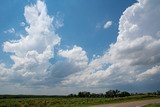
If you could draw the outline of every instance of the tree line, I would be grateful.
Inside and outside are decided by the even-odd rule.
[[[145,93],[130,93],[126,91],[122,91],[122,92],[118,90],[110,90],[104,93],[102,93],[96,94],[98,93],[93,93],[85,91],[80,92],[77,94],[69,94],[68,97],[74,97],[87,98],[91,98],[89,97],[94,98],[109,98],[124,97],[136,95],[160,95],[160,91]]]
[[[122,91],[122,92],[118,90],[108,90],[110,91],[106,91],[105,93],[93,93],[85,91],[82,91],[77,94],[61,95],[0,95],[0,99],[4,99],[19,98],[71,98],[69,97],[78,98],[109,98],[124,97],[137,95],[141,95],[154,96],[160,96],[160,91],[153,92],[143,93],[130,93],[126,91]]]

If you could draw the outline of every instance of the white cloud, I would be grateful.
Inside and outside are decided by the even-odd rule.
[[[53,26],[52,25],[53,18],[47,15],[46,4],[45,6],[44,2],[38,0],[36,5],[31,6],[27,6],[25,7],[25,11],[24,15],[29,26],[28,26],[25,28],[27,33],[29,34],[24,37],[23,37],[19,40],[9,41],[11,42],[5,42],[4,45],[4,51],[7,52],[11,52],[15,53],[15,55],[22,57],[26,56],[27,52],[34,51],[35,51],[39,54],[43,53],[46,49],[48,47],[52,48],[53,47],[58,44],[59,44],[60,40],[60,39],[56,33],[55,35],[55,33],[52,29]]]
[[[13,28],[11,28],[5,31],[3,32],[6,33],[15,33],[15,29]]]
[[[8,75],[10,71],[7,69],[5,65],[1,63],[0,66],[0,78],[1,76],[0,80],[1,82],[6,80]]]
[[[73,48],[74,49],[68,50],[60,50],[58,54],[61,56],[66,58],[71,62],[77,65],[78,66],[82,67],[83,68],[87,66],[88,62],[88,58],[85,51],[80,47],[79,47],[75,45]]]
[[[147,79],[151,77],[152,78],[150,79],[155,78],[151,76],[158,75],[160,75],[160,66],[155,66],[153,67],[150,69],[149,69],[146,71],[138,75],[137,76],[137,80],[139,81],[143,81],[141,80]]]
[[[104,29],[108,29],[110,26],[111,28],[112,22],[113,21],[107,21],[104,25],[103,27]]]
[[[50,17],[47,13],[46,3],[45,5],[44,1],[38,0],[36,4],[34,5],[25,6],[24,17],[25,15],[26,22],[29,24],[25,28],[27,35],[22,36],[19,40],[15,40],[9,41],[4,42],[4,51],[7,52],[14,53],[10,56],[14,63],[11,68],[6,69],[12,71],[8,75],[10,81],[23,84],[27,84],[31,85],[32,84],[41,83],[46,78],[44,78],[47,74],[46,72],[48,68],[51,64],[49,63],[49,59],[54,57],[54,48],[55,46],[60,44],[60,42],[61,38],[55,32],[57,25],[55,26],[51,23],[55,21],[54,17]],[[3,65],[3,69],[5,68]]]
[[[60,44],[60,37],[55,32],[59,27],[63,26],[63,21],[56,22],[55,17],[50,17],[47,13],[46,4],[42,1],[38,0],[36,5],[26,6],[24,15],[28,24],[25,28],[27,35],[20,38],[22,39],[16,40],[8,41],[4,43],[4,51],[13,53],[11,56],[11,58],[14,62],[13,66],[9,69],[5,67],[2,63],[0,66],[1,73],[0,71],[1,80],[5,81],[7,77],[11,83],[18,83],[24,85],[30,85],[39,86],[43,85],[50,86],[54,86],[55,84],[59,86],[71,86],[75,85],[81,87],[92,87],[90,86],[101,87],[106,86],[110,88],[115,87],[128,88],[129,85],[140,84],[144,86],[143,82],[147,86],[148,83],[152,84],[152,86],[156,86],[160,81],[159,77],[160,65],[160,38],[159,33],[160,29],[160,25],[159,21],[160,17],[160,0],[154,0],[153,1],[147,0],[140,0],[125,10],[119,21],[119,33],[116,42],[110,45],[110,48],[101,56],[95,57],[89,62],[86,51],[82,48],[75,45],[72,49],[64,50],[59,50],[58,55],[65,58],[65,60],[59,61],[52,65],[49,63],[49,59],[54,57],[54,47]],[[104,25],[104,28],[108,28],[112,25],[111,21]]]
[[[158,14],[160,11],[160,1],[158,0],[152,0],[154,1],[146,0],[139,0],[139,1],[128,8],[123,12],[123,14],[120,19],[119,24],[119,35],[118,35],[116,43],[110,45],[110,47],[103,56],[102,56],[91,61],[83,72],[79,72],[71,75],[66,78],[67,79],[62,82],[62,84],[77,84],[82,86],[83,84],[84,83],[90,85],[88,86],[95,85],[101,86],[106,85],[109,87],[113,87],[119,84],[119,86],[123,84],[141,84],[142,82],[142,81],[136,81],[139,80],[143,80],[143,81],[143,84],[146,80],[148,81],[148,78],[155,80],[154,78],[157,78],[156,81],[160,81],[160,79],[158,79],[159,75],[160,49],[159,44],[160,46],[160,39],[158,33],[160,30],[160,14]],[[157,85],[155,81],[149,81],[151,82],[146,82],[145,84],[150,83],[155,86]],[[108,26],[106,25],[105,29]]]

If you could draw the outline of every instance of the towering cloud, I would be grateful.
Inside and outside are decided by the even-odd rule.
[[[134,86],[135,89],[139,89],[140,85],[144,85],[141,88],[145,89],[148,85],[152,87],[149,89],[156,87],[160,88],[159,84],[160,82],[160,15],[160,0],[139,0],[134,4],[126,9],[121,17],[119,21],[119,31],[116,43],[111,44],[109,49],[106,49],[106,51],[102,56],[96,57],[90,60],[87,56],[87,52],[79,46],[75,46],[71,49],[59,49],[56,55],[61,58],[53,64],[50,63],[49,60],[54,57],[54,48],[59,45],[61,39],[56,32],[57,29],[63,25],[63,23],[59,23],[54,17],[50,17],[47,13],[47,9],[44,1],[38,0],[36,4],[27,6],[25,8],[24,17],[25,15],[27,25],[25,25],[26,35],[23,35],[19,40],[15,40],[9,41],[4,42],[4,52],[11,53],[10,57],[14,63],[11,68],[7,68],[4,64],[0,64],[0,84],[11,84],[15,83],[22,86],[46,86],[52,87],[56,85],[61,88],[65,86],[88,87],[101,87],[106,86],[109,88],[116,87],[126,89],[130,86]],[[107,28],[112,25],[112,22],[107,22],[104,28]]]
[[[14,40],[5,42],[4,45],[4,51],[12,53],[11,58],[14,62],[13,66],[9,69],[11,74],[9,79],[12,79],[16,81],[18,75],[18,79],[22,80],[18,82],[25,82],[22,84],[27,84],[26,79],[28,79],[33,83],[37,81],[41,81],[43,80],[45,75],[46,75],[46,71],[50,64],[49,61],[50,58],[53,58],[54,52],[54,47],[60,43],[60,37],[55,32],[56,29],[58,25],[57,21],[55,27],[54,24],[54,17],[50,17],[47,13],[47,9],[45,4],[42,0],[38,0],[36,4],[34,5],[30,5],[25,7],[25,11],[24,14],[27,24],[25,28],[26,32],[27,35],[25,35],[18,40]]]
[[[146,0],[138,0],[138,2],[127,8],[123,13],[119,21],[119,34],[115,43],[110,45],[110,47],[103,56],[94,60],[90,62],[87,68],[82,72],[74,74],[73,75],[68,77],[64,82],[63,80],[63,84],[70,84],[81,83],[83,84],[85,82],[91,85],[102,85],[100,86],[106,85],[110,87],[118,86],[124,84],[128,84],[135,85],[140,84],[145,82],[145,84],[150,83],[153,87],[157,86],[156,81],[160,81],[160,77],[159,79],[160,73],[160,46],[159,48],[160,42],[160,34],[159,36],[160,28],[160,1],[158,0],[152,0],[154,1]]]

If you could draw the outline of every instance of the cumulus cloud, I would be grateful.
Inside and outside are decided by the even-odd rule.
[[[45,78],[45,85],[50,86],[58,86],[58,85],[62,86],[64,85],[60,83],[65,80],[65,78],[69,76],[78,72],[80,72],[84,70],[88,65],[88,58],[85,51],[80,47],[75,45],[72,49],[63,50],[59,50],[58,55],[63,58],[65,59],[57,61],[55,64],[49,66],[47,70],[47,76]]]
[[[91,85],[106,85],[112,87],[117,86],[121,84],[133,84],[131,85],[144,83],[147,79],[148,82],[150,79],[154,80],[156,77],[156,81],[160,81],[159,76],[160,52],[159,44],[160,46],[160,39],[158,33],[160,30],[160,23],[158,22],[160,18],[159,11],[160,13],[160,2],[157,0],[149,1],[151,0],[138,0],[138,2],[127,8],[123,13],[119,21],[119,34],[115,43],[110,45],[110,47],[106,52],[104,55],[91,61],[83,72],[76,73],[71,75],[65,80],[61,83],[66,84],[80,84],[87,83]],[[151,82],[149,83],[156,86],[155,81],[149,81]],[[107,28],[107,23],[105,28]]]
[[[108,29],[110,26],[111,28],[112,22],[113,21],[107,21],[104,25],[103,27],[104,29]]]
[[[0,74],[1,78],[0,79],[1,82],[6,80],[8,75],[10,71],[7,69],[5,65],[1,63],[0,66],[0,72],[1,70]]]
[[[137,78],[138,81],[142,81],[142,80],[150,78],[151,80],[153,77],[153,80],[155,75],[160,75],[160,66],[156,66],[152,67],[151,69],[149,69],[146,71],[138,75]]]
[[[70,63],[71,62],[74,63],[74,64],[83,68],[87,66],[88,61],[88,57],[87,57],[86,53],[82,48],[75,45],[73,48],[74,49],[68,50],[60,50],[58,54],[63,57],[68,59]]]
[[[38,86],[42,85],[49,86],[72,86],[74,85],[80,87],[101,87],[106,86],[110,88],[115,87],[122,88],[122,85],[126,90],[130,86],[136,87],[141,85],[145,88],[148,84],[155,88],[160,81],[160,53],[160,34],[159,36],[160,29],[160,25],[159,21],[160,17],[160,0],[139,0],[134,4],[126,9],[121,17],[119,21],[119,31],[116,43],[111,44],[109,49],[106,49],[106,52],[102,55],[98,57],[94,57],[90,62],[86,51],[82,47],[74,45],[72,49],[64,49],[58,50],[57,55],[63,59],[52,64],[50,64],[49,59],[54,57],[54,50],[55,46],[59,45],[61,39],[56,32],[58,28],[63,26],[63,21],[57,21],[54,17],[50,17],[47,13],[47,9],[45,3],[42,1],[38,0],[36,4],[27,6],[25,8],[24,17],[25,15],[27,26],[25,28],[27,35],[22,36],[19,40],[6,41],[4,44],[4,52],[8,52],[12,53],[11,58],[14,62],[13,66],[10,68],[6,68],[4,64],[0,64],[0,70],[1,82],[9,79],[8,81],[21,84],[22,85],[31,85]],[[112,21],[108,21],[104,26],[105,29],[108,28],[112,25]]]
[[[47,76],[45,78],[44,82],[45,86],[52,86],[50,87],[55,86],[61,86],[61,81],[65,80],[66,77],[77,72],[81,71],[83,69],[79,66],[78,66],[75,64],[67,60],[65,61],[59,61],[49,67],[48,66],[47,72]]]
[[[11,68],[8,68],[8,71],[11,71],[9,75],[9,80],[19,83],[26,84],[34,84],[38,82],[44,81],[44,77],[47,73],[46,72],[49,66],[50,66],[49,59],[54,57],[54,48],[55,46],[60,44],[60,42],[61,38],[55,32],[57,28],[58,25],[54,26],[53,24],[55,19],[47,14],[47,10],[46,5],[44,1],[38,0],[36,4],[32,5],[25,6],[24,13],[25,18],[28,25],[25,28],[27,35],[22,36],[19,40],[13,40],[4,42],[4,49],[3,47],[4,52],[9,52],[13,54],[9,57],[14,61],[14,63]],[[3,65],[0,69],[5,68]]]

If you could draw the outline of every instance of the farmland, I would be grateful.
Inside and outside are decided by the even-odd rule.
[[[38,97],[38,96],[31,97],[27,96],[25,99],[25,96],[20,96],[5,98],[0,99],[0,107],[86,107],[91,105],[108,104],[113,103],[126,102],[139,100],[152,99],[159,98],[159,96],[149,95],[135,95],[133,96],[122,97],[112,98],[87,98],[69,97],[48,97],[42,96]]]

